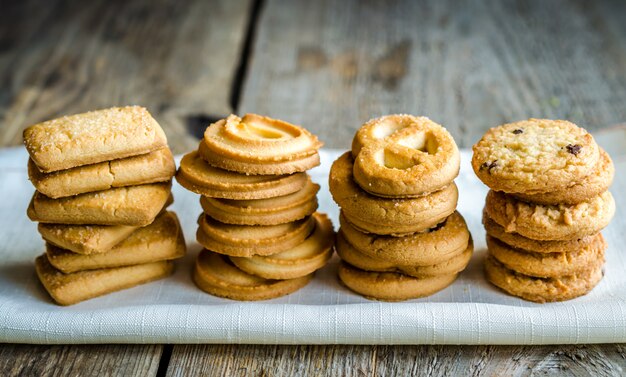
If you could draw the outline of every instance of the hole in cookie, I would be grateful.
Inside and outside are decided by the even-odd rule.
[[[431,154],[435,154],[438,148],[438,144],[436,138],[432,137],[429,133],[419,132],[403,138],[397,142],[397,144],[426,153]]]
[[[408,169],[416,165],[415,161],[411,157],[400,154],[396,151],[385,149],[384,151],[380,151],[380,156],[378,161],[383,160],[383,165],[388,168],[395,169]]]

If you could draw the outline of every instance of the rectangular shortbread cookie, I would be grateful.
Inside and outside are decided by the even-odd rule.
[[[171,151],[166,147],[150,153],[116,160],[103,162],[49,173],[42,173],[36,166],[33,160],[29,159],[28,168],[29,178],[38,191],[51,198],[60,198],[90,192],[105,190],[112,188],[166,181],[170,180],[175,173],[175,164]]]
[[[58,224],[38,223],[38,230],[44,240],[52,244],[75,253],[88,255],[90,254],[107,252],[128,237],[135,231],[141,227],[138,226],[110,225],[76,225]]]
[[[32,160],[42,172],[50,172],[148,153],[166,146],[167,142],[164,132],[156,121],[145,108],[136,106],[117,107],[58,118],[33,125],[24,130],[23,137],[25,146]]]

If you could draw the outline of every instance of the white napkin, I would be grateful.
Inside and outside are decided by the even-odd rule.
[[[170,278],[65,307],[55,305],[38,282],[33,265],[34,258],[43,252],[43,242],[25,213],[34,188],[27,179],[26,167],[27,155],[22,148],[0,149],[0,342],[35,343],[240,343],[279,344],[540,344],[626,342],[626,259],[623,255],[626,236],[616,220],[603,232],[609,243],[605,278],[591,293],[583,297],[563,303],[533,304],[507,295],[488,284],[483,277],[482,264],[485,253],[484,231],[481,224],[481,215],[486,189],[475,177],[469,165],[470,153],[463,150],[461,173],[457,180],[460,191],[459,209],[466,219],[475,240],[476,251],[469,266],[452,286],[430,297],[399,303],[386,303],[367,300],[340,285],[336,279],[337,257],[316,275],[312,283],[294,294],[265,302],[245,303],[213,297],[197,289],[190,278],[192,263],[200,248],[195,241],[196,219],[201,210],[197,196],[174,184],[175,201],[173,208],[181,218],[189,250],[187,257],[177,263],[176,273]],[[322,165],[311,172],[314,180],[320,183],[320,211],[328,212],[336,225],[338,210],[328,193],[327,176],[330,165],[341,151],[322,150]],[[612,190],[616,197],[619,218],[623,216],[626,181],[626,161],[616,162],[617,174]]]

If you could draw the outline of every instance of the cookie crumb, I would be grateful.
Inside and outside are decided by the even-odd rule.
[[[512,131],[512,133],[518,135],[516,134],[520,134],[524,132],[523,129],[516,129]]]
[[[575,155],[578,155],[580,152],[582,148],[582,146],[577,144],[573,145],[572,144],[568,144],[566,147],[568,153]]]

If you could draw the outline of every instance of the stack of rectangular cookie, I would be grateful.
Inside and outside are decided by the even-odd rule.
[[[603,278],[604,255],[607,245],[600,231],[610,223],[615,211],[615,203],[608,189],[613,179],[614,169],[610,156],[596,144],[592,136],[583,129],[567,121],[531,119],[491,128],[475,146],[472,165],[478,177],[492,189],[487,196],[483,216],[489,254],[485,262],[485,273],[489,281],[506,292],[530,301],[543,302],[568,300],[589,293]]]
[[[59,118],[31,126],[24,131],[24,142],[30,157],[28,164],[29,177],[36,189],[27,212],[30,219],[39,222],[38,229],[46,243],[46,253],[36,258],[36,271],[45,288],[58,304],[67,305],[164,277],[173,271],[171,260],[182,257],[186,250],[182,231],[176,214],[165,209],[173,200],[171,193],[171,179],[175,172],[175,164],[164,133],[145,108],[134,106],[101,110]]]
[[[334,237],[332,225],[325,215],[315,212],[318,206],[316,195],[319,189],[305,172],[319,163],[318,149],[321,145],[317,138],[302,128],[282,121],[247,113],[243,118],[232,115],[209,126],[198,149],[184,156],[176,176],[178,182],[189,190],[202,195],[200,201],[203,211],[198,220],[197,241],[205,247],[196,260],[193,279],[201,289],[213,295],[238,300],[262,300],[282,296],[295,291],[308,283],[316,270],[324,266],[331,256]]]
[[[467,265],[473,252],[473,244],[465,220],[456,210],[458,191],[453,181],[459,173],[460,155],[452,136],[441,126],[424,117],[405,115],[390,115],[370,120],[358,130],[353,141],[351,152],[345,152],[331,167],[329,182],[333,198],[341,208],[340,222],[341,226],[337,239],[336,250],[343,261],[339,268],[339,278],[350,289],[370,299],[396,301],[428,296],[449,286]]]

